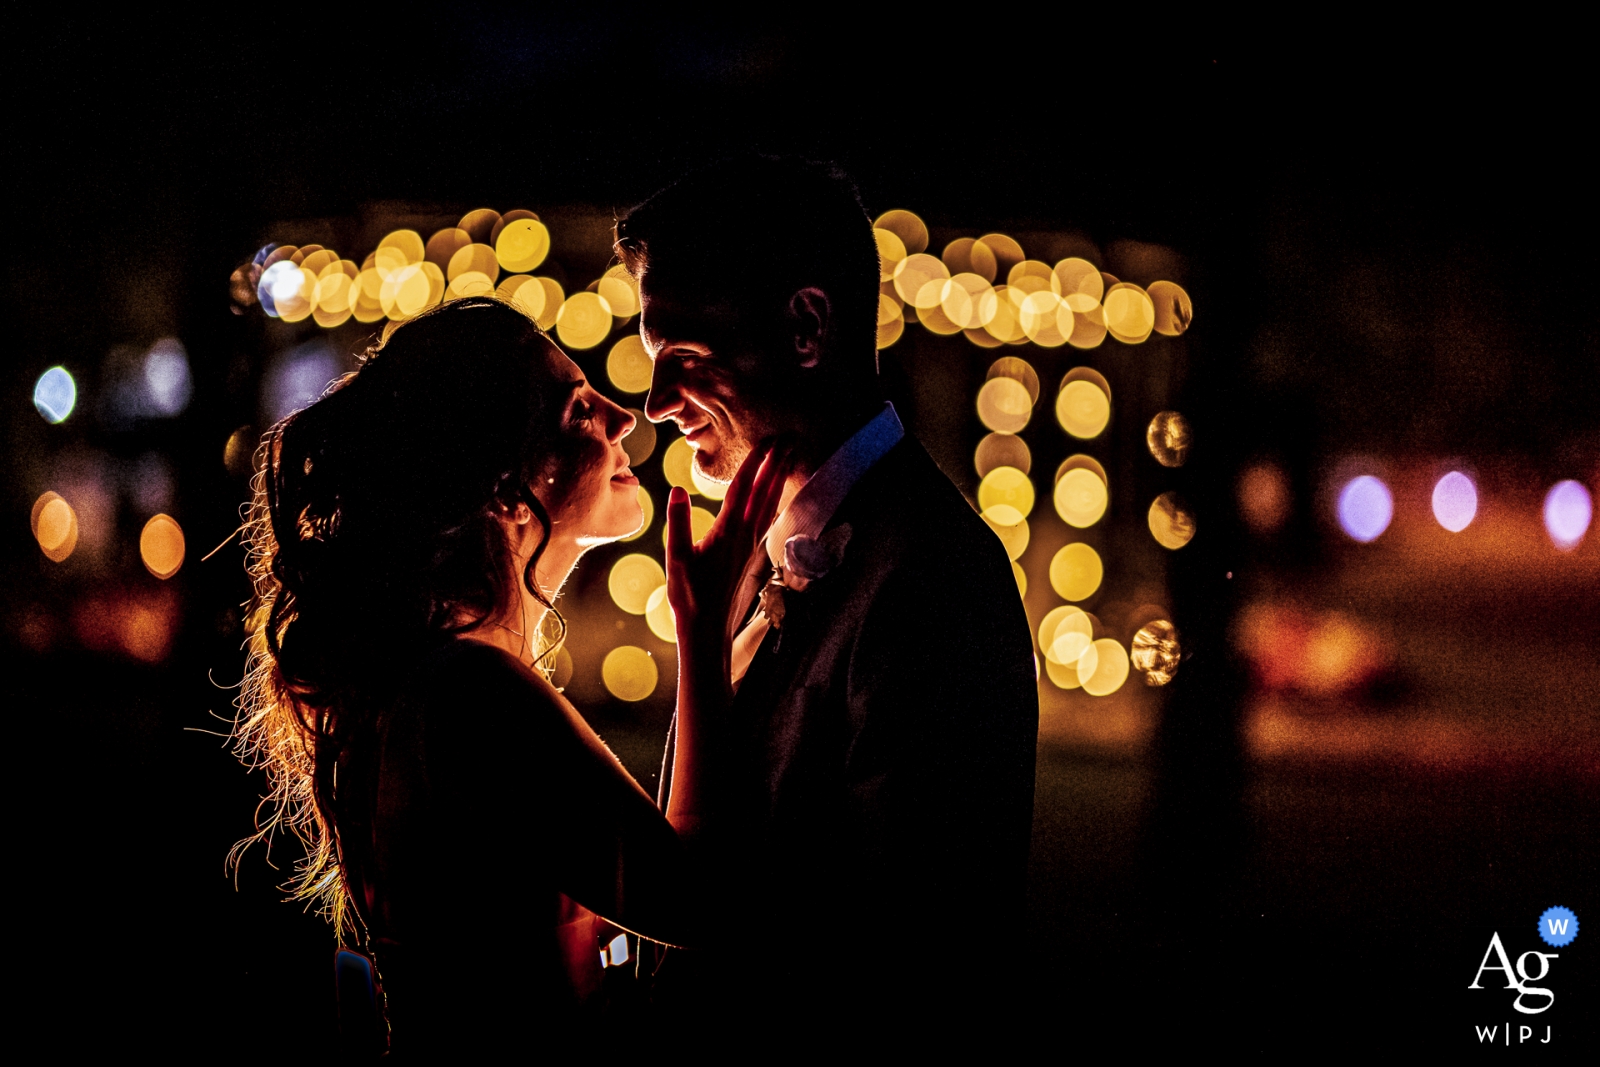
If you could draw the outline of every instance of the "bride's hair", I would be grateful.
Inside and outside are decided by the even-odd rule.
[[[306,848],[288,887],[296,898],[319,907],[341,935],[355,930],[334,816],[339,756],[375,740],[375,720],[409,658],[446,636],[467,631],[518,603],[509,544],[497,517],[526,504],[544,531],[521,582],[545,607],[556,632],[544,638],[540,664],[554,654],[566,627],[534,580],[534,569],[551,534],[549,515],[529,487],[554,459],[563,397],[544,357],[550,343],[536,324],[513,307],[489,297],[454,301],[390,330],[361,357],[361,367],[332,384],[320,400],[275,424],[262,441],[245,530],[246,562],[255,590],[247,620],[248,660],[234,728],[235,752],[249,767],[265,769],[270,789],[257,813],[254,833],[234,846],[232,862],[251,844],[287,830]]]

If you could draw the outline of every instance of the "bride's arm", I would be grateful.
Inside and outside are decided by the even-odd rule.
[[[679,656],[676,741],[667,819],[680,834],[693,834],[716,805],[710,794],[719,778],[717,737],[731,704],[729,612],[745,567],[774,519],[789,471],[787,452],[768,445],[754,451],[739,468],[713,526],[697,544],[692,539],[688,495],[681,487],[672,489],[667,508],[668,598],[674,612]]]

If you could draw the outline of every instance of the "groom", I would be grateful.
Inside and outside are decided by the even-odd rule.
[[[852,1027],[978,1011],[1002,1002],[1028,942],[1021,912],[1031,824],[1038,709],[1029,627],[1003,547],[881,398],[875,347],[881,267],[872,228],[850,179],[830,167],[791,160],[747,158],[711,166],[661,191],[616,224],[616,248],[640,285],[642,336],[655,364],[645,412],[653,422],[674,421],[686,435],[702,474],[726,482],[757,443],[780,434],[795,442],[794,467],[778,517],[746,569],[731,615],[734,750],[724,823],[738,827],[725,889],[723,937],[701,953],[673,953],[662,968],[658,988],[690,1010]]]

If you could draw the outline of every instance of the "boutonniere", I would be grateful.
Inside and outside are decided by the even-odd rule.
[[[786,592],[800,593],[806,590],[811,583],[824,577],[841,562],[851,534],[850,524],[842,524],[820,537],[796,535],[789,538],[784,545],[784,563],[760,593],[760,609],[774,629],[780,629],[786,612],[784,600]]]

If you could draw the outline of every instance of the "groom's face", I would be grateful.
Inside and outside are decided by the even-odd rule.
[[[641,335],[655,366],[644,413],[654,422],[673,420],[688,439],[701,473],[715,480],[729,481],[756,443],[780,431],[782,359],[774,352],[762,352],[771,332],[760,330],[722,298],[691,286],[664,284],[647,272],[641,282]]]

